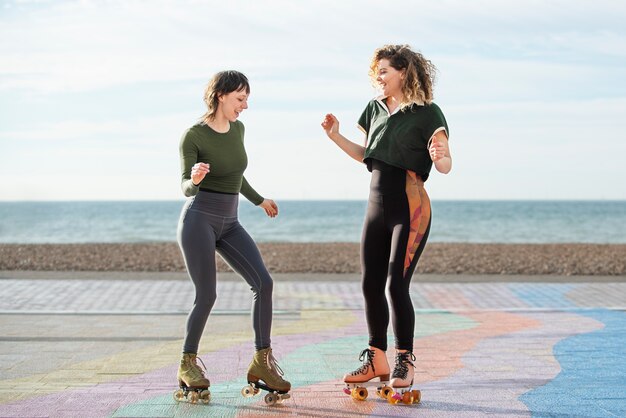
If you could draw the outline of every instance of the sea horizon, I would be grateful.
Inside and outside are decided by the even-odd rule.
[[[433,218],[429,242],[494,243],[626,243],[626,200],[434,200],[432,204]],[[0,202],[0,243],[96,243],[170,242],[175,241],[179,214],[184,202],[177,200],[28,201]],[[367,204],[366,200],[277,200],[280,211],[278,218],[271,219],[245,199],[240,199],[239,220],[257,242],[359,242]]]

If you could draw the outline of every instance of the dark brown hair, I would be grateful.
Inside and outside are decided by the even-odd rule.
[[[245,91],[248,95],[250,92],[250,87],[248,79],[243,73],[232,70],[217,72],[209,82],[204,93],[204,101],[206,104],[208,109],[202,117],[200,122],[204,122],[207,120],[211,120],[214,118],[218,108],[219,98],[223,95],[236,91]]]

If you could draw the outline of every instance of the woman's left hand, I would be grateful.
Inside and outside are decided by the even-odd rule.
[[[447,139],[444,134],[439,133],[432,137],[431,140],[430,146],[428,150],[432,161],[436,162],[449,155],[447,144]]]
[[[273,200],[269,199],[264,199],[262,203],[259,204],[259,208],[260,207],[265,210],[266,214],[270,217],[273,218],[277,216],[278,214],[278,207],[276,203]]]

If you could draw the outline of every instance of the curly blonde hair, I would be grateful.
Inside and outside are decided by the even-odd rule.
[[[219,98],[223,95],[236,91],[241,91],[245,90],[248,95],[250,92],[250,87],[248,79],[243,73],[232,70],[217,72],[209,82],[204,93],[204,101],[207,106],[207,110],[204,115],[200,118],[200,122],[203,123],[214,118],[218,108]]]
[[[420,52],[413,51],[409,45],[385,45],[375,50],[374,54],[370,63],[369,73],[370,81],[375,88],[379,86],[376,80],[378,73],[378,64],[383,59],[387,59],[392,67],[399,71],[404,71],[405,74],[401,88],[403,99],[400,105],[401,111],[415,103],[419,104],[424,103],[430,104],[433,99],[433,86],[435,82],[437,69],[431,61],[426,59]]]

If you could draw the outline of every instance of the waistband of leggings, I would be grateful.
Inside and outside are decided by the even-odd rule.
[[[193,208],[219,216],[228,217],[236,217],[237,215],[239,198],[237,194],[229,194],[205,191],[206,190],[201,190],[196,195],[193,200],[191,208]]]

